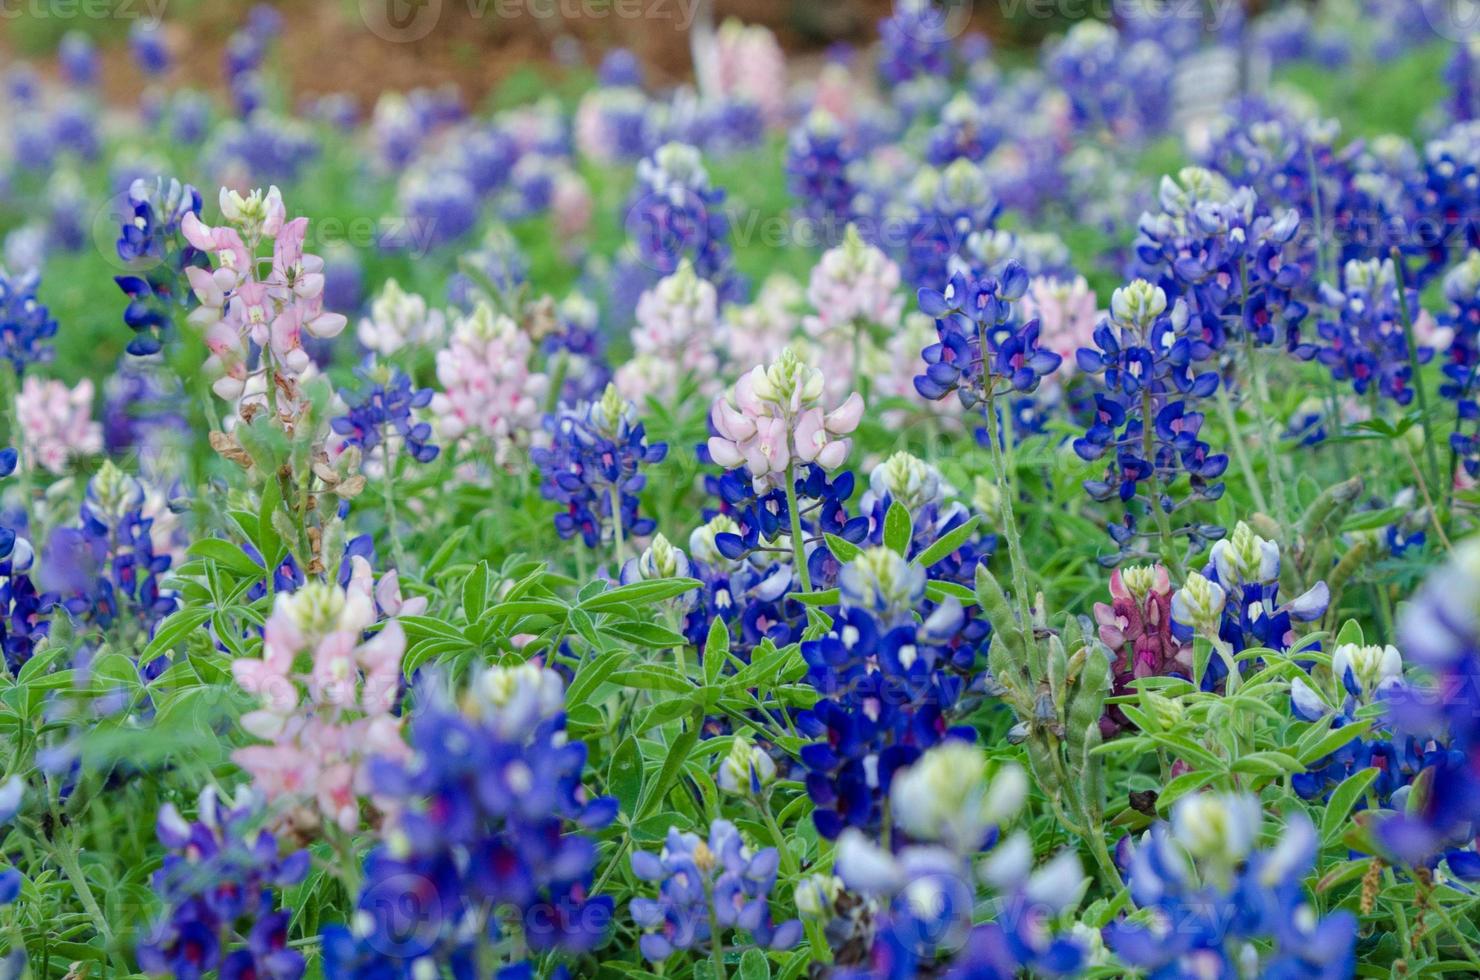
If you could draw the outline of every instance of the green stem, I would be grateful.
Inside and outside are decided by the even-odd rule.
[[[771,811],[769,793],[759,799],[759,808],[766,826],[778,853],[782,873],[795,884],[800,873],[800,868],[796,858],[787,845],[786,840]],[[831,950],[827,943],[820,923],[810,918],[803,918],[803,924],[811,947],[814,960],[825,963],[830,962],[832,958]]]
[[[1418,360],[1413,321],[1407,301],[1406,278],[1401,253],[1394,247],[1392,254],[1399,308],[1404,331],[1407,356],[1420,409],[1422,429],[1425,437],[1424,448],[1432,485],[1437,489],[1444,487],[1440,480],[1440,470],[1433,436],[1426,382]],[[1452,480],[1446,492],[1452,493]]]
[[[1268,505],[1261,485],[1253,468],[1240,432],[1226,383],[1220,378],[1217,393],[1217,400],[1236,460],[1250,491],[1255,508],[1260,512],[1268,513]]]
[[[796,494],[794,464],[788,464],[785,479],[786,500],[790,523],[793,558],[799,583],[803,592],[811,592],[810,574],[807,567],[800,513]]]
[[[719,925],[712,894],[710,894],[708,904],[709,917],[711,933],[711,954],[718,980],[727,980],[727,972],[724,960],[724,952],[721,929]],[[711,890],[706,884],[706,892]]]
[[[619,574],[624,561],[624,533],[621,512],[621,503],[620,494],[617,488],[614,486],[609,489],[609,497],[613,522],[613,544],[616,573]]]
[[[399,535],[396,500],[394,489],[395,473],[394,469],[395,459],[392,454],[389,438],[383,438],[382,443],[384,461],[383,494],[388,534],[397,568],[404,572],[407,566],[402,543]]]
[[[1178,579],[1185,578],[1184,564],[1177,552],[1169,517],[1160,502],[1156,487],[1154,429],[1154,404],[1149,387],[1143,386],[1141,391],[1142,425],[1142,455],[1153,470],[1147,495],[1147,504],[1153,515],[1158,530],[1162,560],[1175,572]]]
[[[999,520],[1007,539],[1013,584],[1019,606],[1020,626],[1027,637],[1031,638],[1033,629],[1026,562],[1016,521],[1004,450],[999,440],[1000,433],[995,404],[995,397],[989,388],[986,400],[988,441],[991,452],[999,500]]]

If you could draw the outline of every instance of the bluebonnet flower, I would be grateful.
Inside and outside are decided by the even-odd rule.
[[[1351,641],[1335,647],[1329,670],[1313,668],[1309,678],[1296,676],[1291,683],[1291,712],[1297,719],[1338,729],[1356,723],[1358,709],[1391,696],[1404,697],[1401,655],[1393,645],[1371,646]],[[1329,755],[1313,761],[1305,772],[1292,775],[1291,786],[1305,799],[1325,799],[1346,778],[1364,769],[1375,768],[1378,774],[1369,787],[1370,798],[1383,808],[1391,808],[1395,799],[1425,767],[1451,761],[1449,750],[1421,738],[1380,725],[1369,734],[1353,739]],[[1367,808],[1367,799],[1356,804],[1358,809]]]
[[[927,288],[919,289],[920,310],[936,319],[938,341],[921,352],[927,366],[925,373],[916,377],[914,386],[922,397],[938,401],[955,391],[963,407],[971,409],[1009,391],[1032,393],[1044,377],[1057,369],[1063,357],[1040,346],[1038,320],[1019,325],[1013,319],[1012,304],[1024,296],[1030,279],[1022,266],[1009,262],[1001,279],[987,277],[971,280],[960,274],[953,277],[943,292]]]
[[[643,75],[641,63],[635,55],[627,48],[617,47],[609,50],[605,53],[596,73],[597,80],[604,86],[629,86],[641,88],[643,84]]]
[[[99,62],[96,44],[87,34],[81,31],[73,30],[64,35],[58,46],[57,57],[65,78],[73,84],[84,87],[96,84]]]
[[[186,214],[201,215],[202,197],[194,186],[160,178],[155,181],[135,180],[128,191],[127,212],[116,246],[119,258],[136,272],[115,277],[115,281],[129,299],[123,320],[136,334],[127,349],[130,354],[144,356],[158,352],[175,315],[186,311],[197,302],[185,278],[185,269],[192,267],[205,268],[210,260],[186,241],[179,228]]]
[[[734,271],[729,242],[729,219],[723,207],[725,193],[711,184],[698,149],[685,144],[669,141],[639,163],[636,183],[626,209],[625,226],[641,264],[661,276],[672,275],[687,258],[699,277],[713,283],[722,301],[741,301],[746,287]]]
[[[788,190],[802,213],[817,228],[819,244],[833,245],[853,216],[853,199],[858,190],[848,172],[856,157],[856,151],[843,125],[827,112],[821,109],[812,111],[788,136],[784,166]]]
[[[732,546],[740,540],[742,528],[729,514],[718,513],[692,532],[689,540],[690,574],[704,584],[694,594],[694,604],[684,622],[684,633],[702,656],[713,620],[721,619],[728,627],[730,653],[747,662],[755,648],[768,639],[778,648],[799,640],[807,621],[802,604],[788,599],[788,594],[798,588],[789,556],[758,549],[739,559],[727,558],[716,542],[721,535],[729,535]]]
[[[492,667],[474,675],[460,711],[435,691],[411,718],[413,756],[408,762],[372,759],[370,776],[377,796],[398,803],[384,842],[369,854],[353,925],[325,931],[326,974],[337,978],[420,976],[449,967],[456,976],[475,976],[473,954],[481,937],[494,940],[513,932],[530,952],[585,953],[601,943],[611,920],[611,898],[589,896],[597,855],[595,841],[582,831],[604,828],[617,814],[612,798],[588,799],[581,783],[587,758],[584,744],[565,735],[563,684],[558,675],[533,663],[511,668]]]
[[[1398,622],[1398,637],[1404,660],[1428,674],[1426,680],[1399,686],[1387,695],[1388,718],[1394,729],[1426,741],[1437,739],[1445,751],[1429,759],[1412,783],[1392,799],[1396,813],[1387,814],[1377,829],[1377,838],[1384,851],[1406,864],[1431,866],[1444,857],[1452,871],[1466,878],[1480,877],[1480,861],[1472,847],[1475,821],[1480,820],[1480,784],[1474,779],[1474,760],[1480,756],[1480,705],[1473,679],[1480,671],[1480,618],[1476,614],[1480,585],[1480,538],[1461,543],[1447,564],[1430,574]]]
[[[347,404],[347,414],[330,420],[331,430],[342,437],[345,445],[358,447],[367,457],[379,446],[387,463],[392,459],[392,442],[396,443],[417,462],[426,463],[436,458],[440,448],[430,443],[432,428],[430,423],[413,419],[413,411],[426,408],[434,395],[431,388],[414,388],[411,379],[399,369],[372,368],[358,372],[367,386],[357,397],[341,393]]]
[[[36,295],[41,279],[35,270],[17,275],[10,275],[0,268],[0,356],[9,361],[17,376],[22,375],[29,365],[48,361],[54,356],[54,349],[48,342],[56,335],[58,324]]]
[[[1248,188],[1233,190],[1223,178],[1203,168],[1189,167],[1179,172],[1176,180],[1164,176],[1159,189],[1160,213],[1141,215],[1135,249],[1143,275],[1185,302],[1189,319],[1201,330],[1201,340],[1216,350],[1224,347],[1230,321],[1238,326],[1234,336],[1262,346],[1281,340],[1289,350],[1305,355],[1311,350],[1300,342],[1299,329],[1308,309],[1294,296],[1307,280],[1304,266],[1286,253],[1300,228],[1299,213],[1288,208],[1276,214],[1266,213],[1258,197]]]
[[[921,168],[905,191],[903,200],[889,210],[889,222],[898,224],[906,239],[899,258],[906,281],[929,287],[946,282],[954,271],[953,260],[961,253],[972,236],[991,230],[1002,207],[994,194],[985,166],[959,157],[942,169]]]
[[[478,195],[472,183],[460,172],[450,167],[433,162],[413,169],[403,178],[398,189],[398,205],[408,227],[400,247],[421,250],[437,248],[457,241],[467,235],[476,227],[479,216]]]
[[[711,922],[723,932],[738,929],[748,933],[758,946],[788,950],[800,940],[802,929],[798,919],[775,925],[770,915],[768,899],[775,882],[780,859],[775,847],[751,852],[733,823],[719,818],[711,824],[707,840],[671,827],[661,852],[634,852],[631,869],[640,880],[660,883],[658,898],[634,897],[629,907],[634,922],[645,930],[638,944],[645,958],[658,963],[680,950],[700,950],[724,938],[713,934]]]
[[[218,127],[200,155],[209,173],[220,175],[244,172],[251,175],[251,183],[293,183],[306,165],[319,155],[320,144],[315,132],[302,120],[277,116],[266,110],[258,110],[245,119],[233,119]]]
[[[164,916],[146,933],[137,949],[139,966],[148,974],[159,976],[200,976],[217,970],[222,977],[260,976],[280,980],[295,980],[304,973],[304,958],[286,943],[290,912],[277,910],[277,889],[297,884],[306,876],[310,861],[306,850],[280,857],[278,841],[267,831],[253,828],[258,816],[258,804],[244,789],[231,804],[221,800],[212,786],[200,793],[196,822],[187,822],[169,802],[160,811],[156,829],[160,842],[172,852],[152,878],[153,889],[166,906]]]
[[[555,310],[555,329],[541,341],[542,351],[555,363],[545,372],[553,379],[559,379],[561,401],[574,403],[598,399],[612,379],[612,373],[606,358],[606,339],[600,327],[600,311],[596,303],[582,293],[573,292],[558,304]]]
[[[157,76],[166,72],[171,67],[171,55],[165,40],[162,26],[157,20],[139,19],[134,22],[129,32],[129,40],[132,53],[136,63],[145,74]]]
[[[501,294],[510,294],[527,281],[529,270],[529,264],[512,233],[503,224],[493,224],[485,233],[478,247],[460,257],[460,265],[466,266],[473,274],[456,273],[447,279],[447,299],[452,305],[472,311],[490,287]],[[424,233],[413,227],[409,230],[413,238]],[[489,301],[496,301],[498,296],[488,296]]]
[[[0,647],[8,670],[13,675],[31,658],[36,644],[48,635],[50,614],[57,602],[54,595],[40,593],[28,573],[34,564],[34,553],[30,542],[13,528],[0,524]],[[11,447],[0,451],[0,479],[12,475],[18,463],[18,452]]]
[[[943,107],[939,121],[929,134],[925,158],[932,166],[943,167],[959,158],[980,162],[1006,137],[1006,126],[991,110],[991,105],[981,103],[965,93],[959,93]]]
[[[1330,590],[1324,581],[1319,581],[1291,601],[1280,601],[1281,556],[1278,544],[1256,535],[1244,522],[1239,522],[1230,536],[1213,544],[1208,565],[1199,573],[1189,575],[1187,583],[1173,597],[1174,633],[1186,641],[1194,630],[1211,640],[1221,656],[1211,659],[1202,683],[1204,690],[1213,690],[1226,679],[1232,657],[1254,647],[1284,652],[1295,643],[1294,623],[1318,621],[1329,605]]]
[[[879,22],[881,52],[878,62],[878,69],[883,80],[892,88],[922,75],[941,76],[949,70],[951,33],[947,21],[949,8],[938,7],[927,0],[900,0],[893,5],[893,15]]]
[[[647,482],[641,468],[664,460],[668,447],[663,443],[649,444],[633,404],[624,400],[610,384],[600,400],[563,409],[545,419],[545,424],[551,435],[550,446],[531,448],[531,459],[542,471],[541,492],[546,498],[565,505],[566,510],[555,518],[555,528],[563,540],[579,534],[587,547],[595,548],[616,533],[637,538],[652,533],[656,525],[651,519],[638,517],[638,494]]]
[[[897,820],[897,836],[909,842],[892,850],[876,845],[856,829],[847,829],[837,842],[835,869],[840,885],[867,902],[872,918],[856,941],[840,948],[836,976],[848,980],[875,978],[899,980],[928,975],[1006,980],[1026,973],[1053,976],[1071,974],[1082,966],[1085,951],[1075,939],[1054,935],[1046,919],[1072,906],[1085,881],[1076,855],[1067,850],[1034,871],[1032,846],[1024,831],[1002,840],[1002,828],[1019,813],[1027,796],[1028,782],[1021,769],[1011,764],[991,773],[981,749],[955,740],[940,743],[897,774],[889,802]],[[798,905],[830,918],[826,935],[835,940],[844,925],[836,889],[816,891],[808,900],[799,889]],[[988,847],[979,878],[995,892],[996,914],[988,921],[974,925],[978,875],[972,863]]]
[[[1126,45],[1114,27],[1092,19],[1076,23],[1060,41],[1044,48],[1044,70],[1068,95],[1073,122],[1080,129],[1109,132],[1114,139],[1143,138],[1163,130],[1170,118],[1174,61],[1157,42],[1141,40]]]
[[[110,632],[117,625],[139,631],[133,638],[150,639],[157,624],[178,607],[178,597],[160,589],[160,580],[173,562],[169,553],[156,553],[152,535],[154,518],[145,515],[145,491],[141,482],[107,461],[89,482],[76,527],[54,528],[44,549],[43,581],[59,595],[61,604],[73,618]]]
[[[1445,277],[1443,287],[1450,309],[1440,322],[1453,333],[1445,353],[1444,380],[1439,389],[1440,396],[1455,403],[1456,425],[1450,436],[1450,447],[1470,479],[1480,477],[1480,398],[1480,251],[1471,251],[1464,260],[1453,268]]]
[[[1195,372],[1196,363],[1211,356],[1211,348],[1189,324],[1185,305],[1180,300],[1168,311],[1166,292],[1139,278],[1113,293],[1110,316],[1095,329],[1095,348],[1081,348],[1075,357],[1081,372],[1103,376],[1103,390],[1094,391],[1094,410],[1088,430],[1072,444],[1077,455],[1089,462],[1111,456],[1103,478],[1086,481],[1085,490],[1096,500],[1140,501],[1143,511],[1154,514],[1166,547],[1172,531],[1165,518],[1198,501],[1219,499],[1225,486],[1217,480],[1227,468],[1228,456],[1214,453],[1199,437],[1204,415],[1189,408],[1198,400],[1212,396],[1220,382],[1216,371]],[[1105,559],[1114,564],[1128,556],[1154,557],[1138,541],[1147,531],[1140,528],[1138,513],[1127,509],[1122,523],[1112,523],[1108,529],[1120,552]],[[1192,551],[1199,541],[1221,537],[1221,528],[1189,522],[1181,531],[1189,536]],[[1178,502],[1171,490],[1185,472],[1191,491]]]
[[[1414,282],[1420,286],[1450,265],[1458,251],[1480,247],[1480,164],[1480,121],[1456,122],[1424,146],[1420,184],[1409,191],[1416,204],[1414,231],[1426,247],[1428,261],[1416,271]]]
[[[949,646],[964,620],[960,603],[948,597],[921,623],[916,623],[912,611],[924,597],[925,572],[886,548],[869,548],[845,567],[839,577],[841,604],[827,636],[802,642],[801,651],[808,668],[804,679],[821,694],[818,702],[797,716],[798,730],[818,740],[804,746],[800,757],[807,770],[806,785],[815,806],[812,816],[820,834],[831,840],[850,825],[877,835],[893,773],[945,738],[974,739],[970,726],[952,725],[975,676],[971,663],[957,665]]]
[[[1146,970],[1153,980],[1164,980],[1191,975],[1236,976],[1249,969],[1261,976],[1331,980],[1352,975],[1355,965],[1356,918],[1344,910],[1317,920],[1306,898],[1303,878],[1314,866],[1318,843],[1314,828],[1302,812],[1286,820],[1278,845],[1265,851],[1257,848],[1264,817],[1257,797],[1205,793],[1178,799],[1170,824],[1158,821],[1129,852],[1128,882],[1132,898],[1149,916],[1143,921],[1134,917],[1113,922],[1105,930],[1106,943],[1126,964]],[[1256,940],[1268,951],[1261,955],[1251,943]]]
[[[1342,271],[1340,289],[1325,283],[1321,289],[1323,305],[1318,331],[1323,344],[1309,354],[1328,368],[1336,381],[1349,381],[1358,395],[1374,391],[1404,407],[1414,398],[1412,370],[1404,318],[1413,323],[1420,315],[1418,292],[1410,288],[1400,298],[1392,259],[1348,262]],[[1426,364],[1433,356],[1433,348],[1419,344],[1415,350],[1419,364]]]

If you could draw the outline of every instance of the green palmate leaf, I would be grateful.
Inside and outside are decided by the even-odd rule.
[[[619,623],[604,623],[599,627],[602,632],[634,645],[657,649],[667,649],[686,645],[686,638],[677,632],[655,624],[639,622],[623,622]]]
[[[475,623],[481,618],[487,606],[490,571],[486,561],[480,561],[463,581],[461,592],[462,607],[469,623]]]
[[[1359,721],[1334,729],[1322,729],[1317,726],[1300,739],[1295,748],[1295,754],[1304,765],[1312,764],[1336,751],[1353,740],[1362,736],[1368,732],[1372,725],[1372,721]]]
[[[486,620],[510,617],[537,616],[547,616],[561,621],[566,617],[569,607],[557,600],[550,599],[526,598],[497,603],[486,610],[482,618]]]
[[[840,600],[840,589],[834,588],[826,590],[804,593],[793,593],[788,597],[808,606],[818,606],[837,605]]]
[[[920,566],[928,568],[947,557],[963,544],[975,530],[980,520],[979,516],[973,515],[960,525],[940,537],[921,553],[916,560]]]
[[[1187,794],[1201,789],[1217,777],[1216,773],[1205,771],[1194,771],[1174,777],[1157,797],[1156,804],[1157,809],[1166,812],[1176,800]]]
[[[825,532],[824,537],[829,550],[838,561],[845,564],[857,558],[862,549],[856,545],[836,535]]]
[[[703,668],[706,686],[716,684],[721,675],[729,653],[729,629],[722,616],[715,616],[711,624],[705,644]]]
[[[1244,755],[1233,762],[1231,768],[1233,772],[1282,776],[1286,774],[1304,771],[1304,765],[1294,757],[1278,751],[1259,751]]]
[[[457,528],[449,535],[435,551],[422,570],[422,576],[426,579],[430,579],[444,569],[470,532],[470,528],[465,525]]]
[[[633,813],[634,821],[644,819],[652,814],[672,787],[684,767],[696,742],[703,723],[704,711],[698,708],[694,713],[686,730],[675,738],[668,747],[656,778],[648,781]]]
[[[926,583],[926,595],[933,601],[939,602],[948,597],[954,598],[964,605],[974,605],[977,601],[977,595],[973,590],[955,582],[933,580]]]
[[[651,604],[681,595],[698,587],[701,583],[691,578],[674,578],[636,582],[610,589],[595,595],[582,598],[580,608],[590,612],[599,612],[626,604],[638,605]]]
[[[640,689],[687,693],[694,690],[694,684],[672,667],[658,664],[638,664],[627,668],[613,672],[608,679],[613,683],[628,687]]]
[[[141,662],[148,663],[157,657],[174,649],[205,622],[211,615],[211,609],[187,608],[171,615],[160,624],[154,636],[140,655]]]
[[[399,620],[409,639],[414,640],[426,637],[433,637],[461,641],[466,641],[462,631],[436,617],[417,615],[415,616],[400,616]]]
[[[628,736],[619,746],[612,757],[608,768],[607,781],[608,792],[617,799],[622,813],[634,813],[642,790],[644,769],[640,747],[635,736]]]
[[[771,973],[770,963],[765,954],[758,949],[753,948],[746,951],[741,958],[739,972],[740,980],[769,980]]]
[[[902,556],[907,556],[913,532],[912,519],[908,510],[900,501],[893,501],[885,516],[883,540],[885,546]]]
[[[568,611],[569,622],[574,630],[589,644],[594,648],[601,648],[600,636],[593,620],[586,610],[582,608],[573,608]]]
[[[571,704],[585,703],[602,683],[608,679],[612,673],[630,659],[630,652],[621,648],[615,648],[597,655],[580,666],[567,690],[567,702]]]
[[[1355,805],[1367,791],[1380,772],[1376,767],[1360,770],[1347,778],[1333,791],[1321,820],[1321,838],[1323,845],[1335,845],[1347,825],[1347,820]]]
[[[254,561],[236,544],[217,538],[205,538],[191,543],[186,552],[192,556],[205,558],[238,575],[262,577],[266,574],[263,566]]]

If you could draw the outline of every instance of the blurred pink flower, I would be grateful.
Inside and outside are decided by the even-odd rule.
[[[102,427],[90,417],[95,390],[91,380],[84,379],[71,389],[61,382],[41,379],[31,374],[25,378],[15,406],[23,464],[33,471],[39,466],[54,474],[64,474],[72,458],[101,453],[103,448]]]
[[[705,92],[724,97],[742,99],[756,104],[767,123],[774,125],[783,121],[787,91],[786,63],[784,55],[773,33],[764,26],[743,24],[731,17],[722,24],[716,38],[714,57],[701,64]]]
[[[1051,277],[1042,276],[1033,278],[1022,301],[1022,314],[1025,321],[1036,317],[1040,323],[1040,340],[1042,347],[1063,357],[1061,369],[1049,378],[1066,377],[1075,370],[1076,352],[1080,347],[1093,347],[1093,334],[1101,314],[1097,307],[1096,296],[1082,276],[1070,282]]]
[[[622,397],[640,404],[649,397],[671,404],[686,372],[700,378],[700,392],[716,391],[719,360],[714,347],[720,340],[716,290],[712,284],[698,277],[686,259],[672,275],[666,277],[641,295],[636,310],[636,325],[630,333],[634,356],[616,372],[614,380]]]

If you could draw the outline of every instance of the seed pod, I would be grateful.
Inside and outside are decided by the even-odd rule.
[[[987,616],[996,635],[1001,637],[1019,663],[1027,664],[1027,650],[1022,628],[1012,613],[1006,596],[1000,584],[982,562],[976,569],[976,590],[979,604]]]
[[[1363,492],[1364,486],[1361,477],[1353,477],[1345,481],[1335,484],[1323,491],[1307,509],[1297,525],[1301,538],[1310,538],[1321,532],[1328,523],[1339,523]]]

